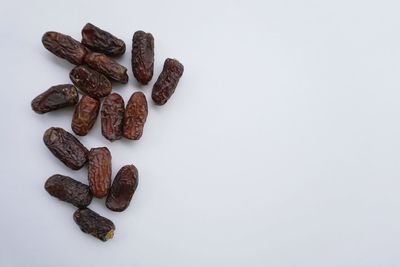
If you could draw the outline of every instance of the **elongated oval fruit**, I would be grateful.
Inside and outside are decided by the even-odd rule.
[[[138,140],[142,137],[144,125],[146,121],[148,113],[148,108],[147,101],[145,95],[141,92],[134,92],[130,98],[127,104],[124,115],[123,128],[123,135],[127,138],[133,140]]]
[[[94,51],[98,52],[103,53],[109,56],[118,56],[124,54],[126,47],[124,42],[108,32],[101,29],[90,23],[87,23],[82,30],[81,35],[82,33],[82,44]]]
[[[105,138],[111,141],[117,140],[122,137],[123,127],[123,120],[125,108],[124,107],[124,100],[120,95],[116,93],[112,93],[104,99],[101,111],[101,119],[102,133]]]
[[[40,114],[42,114],[69,106],[73,106],[77,103],[79,98],[78,93],[76,89],[73,85],[69,84],[63,84],[59,85],[53,86],[33,99],[31,103],[31,106],[34,111]]]
[[[87,206],[91,203],[92,199],[92,195],[90,191],[89,186],[82,183],[67,176],[59,175],[61,174],[56,174],[47,179],[45,186],[45,190],[51,195],[63,201],[70,203],[75,206],[79,208],[83,208]]]
[[[74,39],[70,36],[60,33],[52,31],[49,31],[44,34],[42,38],[42,42],[45,48],[57,56],[67,60],[73,64],[78,65],[82,63],[87,52],[87,49],[81,43]]]
[[[124,84],[128,82],[127,68],[126,68],[118,63],[113,59],[103,54],[99,53],[93,53],[88,53],[84,59],[85,63],[95,70],[103,74],[109,78],[113,80]]]
[[[133,73],[138,82],[145,85],[152,79],[154,66],[154,39],[151,33],[146,33],[142,31],[138,31],[134,33],[132,40],[132,56],[131,61]]]
[[[115,226],[112,221],[87,208],[79,209],[74,212],[73,218],[76,223],[80,228],[82,232],[89,234],[103,241],[106,241],[113,238],[115,229]]]
[[[134,165],[126,165],[120,169],[115,178],[113,182],[109,193],[106,200],[106,206],[111,210],[120,212],[126,209],[129,205],[133,195],[138,185],[138,171]]]
[[[177,60],[168,58],[164,63],[163,69],[161,73],[153,87],[152,96],[153,101],[158,105],[164,105],[169,99],[175,91],[180,78],[182,76],[184,69],[183,65]]]
[[[86,94],[94,98],[98,99],[106,96],[110,94],[112,89],[111,82],[102,74],[92,69],[87,66],[81,65],[83,66],[78,66],[72,69],[69,75],[71,80],[76,87]]]
[[[71,125],[71,127],[74,133],[80,136],[86,135],[94,125],[98,115],[100,107],[100,101],[90,97],[86,95],[81,98],[81,99],[75,109]]]
[[[55,156],[71,169],[76,170],[82,168],[87,161],[88,156],[88,152],[87,148],[82,145],[79,140],[70,133],[61,128],[55,127],[51,127],[45,131],[43,138],[45,144],[52,153]]]
[[[104,197],[108,194],[111,184],[111,169],[112,171],[111,159],[112,159],[110,151],[105,147],[98,148],[92,148],[89,153],[88,159],[89,161],[88,170],[88,174],[89,186],[92,193],[95,197],[100,198]]]

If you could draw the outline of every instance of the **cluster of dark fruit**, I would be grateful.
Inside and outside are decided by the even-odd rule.
[[[124,55],[126,48],[125,43],[111,34],[89,23],[82,28],[82,41],[79,42],[71,37],[57,32],[46,32],[41,39],[44,47],[57,56],[63,58],[76,65],[71,71],[69,75],[73,84],[64,84],[53,86],[35,98],[31,104],[33,110],[41,114],[69,106],[76,106],[71,125],[72,130],[76,135],[83,136],[87,134],[93,126],[100,111],[101,104],[100,99],[105,97],[101,108],[101,127],[103,136],[111,141],[117,140],[123,137],[137,141],[142,135],[148,112],[146,96],[141,92],[133,93],[126,106],[122,97],[116,93],[112,93],[112,81],[123,83],[128,83],[127,69],[110,57]],[[115,226],[112,221],[87,208],[93,197],[101,198],[106,197],[106,207],[113,211],[123,211],[128,207],[138,184],[138,171],[134,165],[126,165],[119,170],[113,181],[111,177],[111,152],[105,147],[93,148],[89,151],[74,135],[61,128],[51,127],[44,134],[43,139],[45,144],[51,152],[67,166],[74,170],[78,170],[88,163],[88,176],[89,186],[69,177],[58,174],[52,176],[45,182],[45,188],[49,194],[63,201],[68,202],[79,208],[74,213],[73,218],[83,232],[88,233],[104,241],[113,237]],[[152,34],[138,31],[133,34],[132,45],[132,67],[133,73],[138,82],[145,85],[152,79],[154,64],[154,39]],[[155,104],[164,105],[173,94],[184,69],[183,65],[175,59],[166,59],[163,69],[153,87],[152,98]],[[84,94],[79,101],[78,89]]]

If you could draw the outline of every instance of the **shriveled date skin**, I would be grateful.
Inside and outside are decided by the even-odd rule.
[[[169,99],[175,91],[180,78],[182,76],[184,69],[183,65],[177,60],[168,58],[165,62],[161,73],[153,87],[152,96],[153,101],[158,105],[164,105]]]
[[[154,39],[152,34],[141,31],[138,31],[134,33],[132,40],[132,58],[131,60],[133,73],[138,82],[145,85],[152,79],[154,66]]]
[[[95,122],[99,112],[100,106],[100,101],[90,97],[86,95],[81,98],[81,99],[75,109],[71,125],[71,127],[74,133],[80,136],[83,136],[87,134],[93,126]]]
[[[130,98],[127,104],[124,115],[124,119],[123,134],[126,138],[134,140],[138,140],[142,137],[144,125],[146,121],[148,113],[148,108],[147,101],[145,95],[141,92],[134,92]]]
[[[82,43],[93,51],[100,52],[105,54],[109,56],[118,56],[124,54],[126,47],[124,42],[108,32],[101,29],[90,23],[87,23],[82,30]]]
[[[59,174],[55,174],[48,179],[45,184],[45,190],[51,195],[63,201],[70,203],[75,206],[79,208],[83,208],[87,206],[91,203],[92,199],[92,195],[90,191],[89,186],[82,183],[67,176],[64,176]]]
[[[70,133],[61,128],[51,127],[45,131],[43,138],[45,144],[52,153],[55,156],[62,161],[65,165],[74,170],[82,168],[87,161],[88,155],[88,151],[86,147],[85,147]]]
[[[121,65],[111,58],[103,54],[92,52],[94,53],[88,53],[85,58],[85,63],[95,70],[103,74],[109,78],[116,81],[124,84],[128,82],[127,68]]]
[[[134,165],[126,165],[120,169],[115,178],[112,185],[109,193],[106,200],[106,206],[111,210],[120,212],[126,209],[129,205],[133,195],[137,187],[138,183],[138,171]]]
[[[79,42],[71,37],[54,31],[49,31],[44,34],[42,38],[42,42],[45,48],[57,56],[67,60],[73,64],[78,65],[82,63],[87,52],[87,48]]]
[[[101,147],[99,148],[92,148],[89,153],[88,159],[89,159],[88,171],[88,175],[89,185],[91,191],[95,197],[100,198],[104,197],[108,194],[111,184],[111,154],[109,150],[105,147]]]
[[[102,133],[105,138],[111,141],[117,140],[122,137],[123,127],[123,118],[125,109],[124,106],[124,100],[120,95],[116,93],[112,93],[104,99],[101,111],[101,119]]]
[[[112,87],[111,82],[102,74],[86,66],[82,65],[83,66],[78,66],[72,69],[69,75],[71,80],[76,87],[86,94],[94,98],[98,99],[106,96],[111,93]]]
[[[83,232],[91,235],[103,241],[106,241],[113,238],[114,233],[115,229],[115,226],[112,221],[106,218],[87,208],[79,209],[74,212],[73,216],[74,220]]]
[[[31,106],[34,111],[40,114],[47,113],[47,112],[63,108],[68,106],[72,106],[77,103],[79,98],[77,90],[73,85],[69,84],[63,84],[59,85],[53,86],[47,90],[33,99],[31,103]]]

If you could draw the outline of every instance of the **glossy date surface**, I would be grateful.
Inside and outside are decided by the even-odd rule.
[[[62,84],[60,85],[52,86],[47,90],[36,97],[32,100],[31,105],[32,109],[37,113],[42,114],[69,106],[74,106],[78,102],[79,96],[76,88],[71,84]]]
[[[70,133],[61,128],[55,127],[51,127],[45,131],[43,138],[44,143],[54,156],[55,156],[65,164],[65,165],[74,170],[77,170],[83,167],[87,161],[88,155],[88,151],[86,147],[82,145],[80,141],[74,136]]]
[[[78,181],[70,177],[58,174],[55,174],[47,179],[45,186],[45,190],[52,196],[69,203],[79,208],[82,208],[87,206],[91,203],[92,199],[92,195],[90,191],[89,186]]]
[[[114,237],[115,226],[114,223],[110,220],[100,215],[92,210],[88,208],[82,208],[84,209],[79,209],[75,211],[73,215],[73,219],[80,228],[82,232],[89,234],[101,240],[102,241],[106,241]]]
[[[141,84],[145,85],[152,79],[154,66],[154,39],[151,33],[146,33],[143,31],[138,31],[134,33],[132,40],[132,56],[131,60],[132,68],[134,76]]]
[[[88,174],[89,186],[91,191],[95,197],[100,198],[104,197],[108,194],[111,184],[111,173],[112,169],[111,160],[111,154],[109,150],[105,147],[101,147],[97,148],[92,148],[89,153],[88,160],[89,164],[88,165]]]
[[[78,65],[82,63],[87,52],[87,49],[81,43],[69,36],[58,32],[50,31],[45,33],[42,37],[42,42],[45,48],[57,56],[66,60],[75,65]]]
[[[128,82],[127,68],[126,68],[117,62],[113,59],[103,54],[99,53],[92,52],[87,54],[84,60],[86,64],[90,66],[93,69],[103,74],[109,78],[113,80],[124,84]]]
[[[133,195],[138,185],[138,171],[134,165],[126,165],[120,169],[113,181],[111,188],[106,200],[106,206],[111,210],[120,212],[126,209],[129,205],[131,201]]]
[[[76,67],[72,69],[69,75],[71,80],[76,87],[86,94],[94,98],[98,99],[106,96],[110,94],[112,89],[111,82],[102,74],[96,71],[85,65],[81,65]]]
[[[124,100],[120,95],[116,93],[112,93],[104,99],[103,104],[101,110],[101,121],[102,135],[107,139],[111,141],[121,139],[123,130],[123,118],[125,109],[124,104]]]
[[[91,130],[96,121],[99,112],[100,106],[100,101],[89,96],[85,94],[81,99],[76,107],[71,124],[71,127],[74,133],[80,136],[84,136]]]
[[[178,84],[179,80],[183,74],[184,68],[182,64],[178,60],[167,58],[164,63],[163,69],[156,82],[153,87],[152,96],[153,101],[158,105],[164,105],[168,101],[175,91]]]
[[[148,112],[148,108],[147,101],[145,95],[141,92],[133,93],[128,102],[125,110],[123,124],[123,136],[129,139],[134,140],[139,140],[142,136],[145,123],[147,119]]]
[[[88,22],[81,31],[82,37],[81,43],[88,47],[93,51],[103,53],[109,56],[119,56],[125,53],[126,47],[124,42],[110,33]]]

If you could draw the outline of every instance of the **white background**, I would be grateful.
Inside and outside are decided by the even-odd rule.
[[[260,266],[297,267],[400,266],[400,234],[400,21],[398,1],[341,0],[337,1],[175,1],[14,1],[1,1],[0,19],[1,53],[0,140],[1,144],[0,227],[0,266],[169,266],[174,267],[203,266]],[[104,201],[95,199],[89,207],[114,221],[117,228],[114,239],[105,243],[82,233],[72,219],[74,207],[49,196],[43,188],[46,179],[57,172],[86,182],[87,170],[71,171],[49,152],[42,142],[42,136],[47,127],[58,126],[69,130],[73,108],[38,116],[31,109],[29,101],[52,85],[69,82],[68,74],[73,65],[54,56],[42,47],[41,35],[48,30],[63,32],[80,40],[80,30],[86,22],[91,22],[123,39],[127,45],[127,52],[119,61],[129,68],[130,82],[126,85],[117,85],[113,88],[127,100],[134,91],[141,90],[148,96],[166,57],[176,57],[185,65],[185,72],[174,95],[165,106],[155,107],[149,98],[149,115],[142,139],[138,141],[121,140],[111,144],[101,135],[99,119],[88,136],[79,138],[87,147],[108,146],[113,156],[113,175],[125,164],[136,164],[140,174],[140,183],[130,207],[124,213],[114,213],[104,208]],[[151,32],[155,38],[155,74],[150,86],[140,88],[131,74],[130,59],[132,34],[139,29]]]

